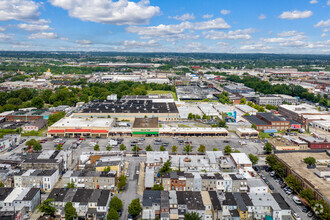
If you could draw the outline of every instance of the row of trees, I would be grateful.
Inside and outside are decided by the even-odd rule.
[[[13,91],[5,92],[0,92],[0,110],[1,112],[5,111],[16,110],[20,108],[29,107],[43,108],[45,104],[56,106],[63,105],[67,105],[72,106],[81,101],[84,102],[88,102],[91,100],[105,100],[108,95],[115,94],[120,98],[124,95],[146,95],[148,90],[163,90],[175,92],[175,88],[173,85],[150,83],[150,84],[126,81],[116,83],[112,82],[108,83],[95,83],[83,84],[81,89],[79,88],[61,86],[53,91],[49,89],[40,91],[40,90],[25,88]]]
[[[303,99],[303,98],[313,102],[318,103],[323,106],[330,107],[328,102],[327,100],[328,96],[325,94],[323,97],[319,94],[315,95],[314,93],[309,93],[308,90],[298,85],[290,84],[291,85],[281,84],[271,85],[268,81],[264,81],[256,77],[252,76],[246,76],[240,77],[236,75],[232,75],[227,77],[227,80],[233,81],[234,82],[243,83],[244,85],[256,90],[257,91],[266,94],[283,94],[290,95],[294,97],[299,97]]]

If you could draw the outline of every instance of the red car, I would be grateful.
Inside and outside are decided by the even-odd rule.
[[[84,141],[86,139],[84,138],[80,138],[78,139]]]

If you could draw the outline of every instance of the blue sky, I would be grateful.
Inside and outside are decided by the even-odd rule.
[[[167,52],[206,52],[253,53],[257,52],[268,53],[295,53],[330,54],[330,0],[149,0],[50,0],[44,1],[38,0],[0,0],[0,50],[18,50],[109,51]]]

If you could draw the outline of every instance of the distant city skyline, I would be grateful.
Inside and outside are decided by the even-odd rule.
[[[63,51],[109,51],[132,52],[201,52],[224,53],[283,53],[306,54],[330,54],[330,0],[278,0],[274,1],[254,0],[145,0],[138,1],[130,0],[49,0],[45,1],[37,0],[0,0],[0,50]]]

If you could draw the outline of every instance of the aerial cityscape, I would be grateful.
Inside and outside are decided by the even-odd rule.
[[[0,220],[51,220],[55,219],[128,220],[330,220],[330,42],[328,34],[330,30],[330,0],[280,0],[274,1],[230,0],[140,0],[0,0]]]

